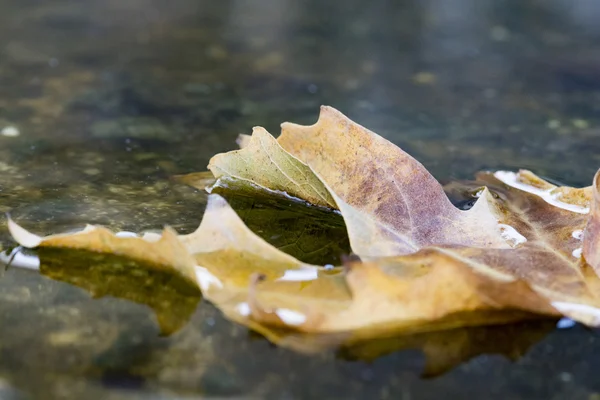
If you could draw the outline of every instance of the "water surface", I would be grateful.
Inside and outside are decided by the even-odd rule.
[[[206,200],[205,194],[171,181],[173,175],[203,170],[212,154],[234,148],[236,135],[260,124],[275,134],[281,121],[315,122],[320,104],[330,104],[413,154],[441,181],[469,178],[480,169],[523,168],[571,185],[588,185],[600,164],[600,4],[592,0],[498,0],[358,1],[237,0],[207,1],[100,0],[60,1],[0,0],[0,128],[16,127],[19,136],[0,135],[0,210],[39,234],[59,232],[96,222],[119,230],[141,231],[169,225],[184,233],[198,226]],[[532,330],[528,324],[493,337],[479,331],[466,336],[468,342],[499,343],[486,350],[510,355],[481,355],[439,376],[422,379],[426,358],[415,349],[440,340],[417,338],[390,346],[414,348],[359,362],[360,354],[301,355],[270,345],[267,341],[226,320],[209,303],[199,301],[187,324],[169,336],[162,336],[153,309],[135,301],[111,296],[95,299],[77,285],[13,267],[0,277],[0,398],[129,399],[188,399],[219,397],[270,398],[381,398],[600,399],[598,334],[578,326],[542,334],[520,344],[515,332]],[[13,245],[5,229],[0,229],[0,247]]]

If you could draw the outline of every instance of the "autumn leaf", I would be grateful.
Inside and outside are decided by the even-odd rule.
[[[210,195],[206,211],[199,227],[194,233],[180,237],[181,242],[194,257],[198,266],[198,280],[204,297],[216,304],[224,313],[234,320],[243,321],[251,316],[253,305],[248,302],[252,287],[251,283],[255,276],[261,276],[270,281],[280,283],[284,286],[268,294],[278,299],[299,296],[308,301],[318,302],[326,300],[332,304],[337,301],[343,308],[350,299],[343,277],[338,274],[329,275],[324,268],[303,263],[291,256],[277,249],[250,231],[222,197],[217,195]],[[281,315],[299,315],[288,310],[281,309]],[[318,281],[318,287],[312,284]]]
[[[253,182],[224,176],[216,180],[210,171],[176,176],[175,180],[198,189],[223,196],[246,225],[256,234],[277,248],[306,263],[319,264],[340,264],[340,257],[351,252],[345,225],[341,216],[328,208],[316,207],[309,207],[306,201],[275,192],[264,190]],[[250,135],[239,135],[246,138],[249,143]]]
[[[491,211],[488,204],[489,193],[484,191],[481,198],[470,211],[462,211],[453,206],[445,194],[442,187],[420,163],[390,142],[352,121],[335,109],[323,106],[318,122],[311,126],[301,126],[284,122],[278,142],[284,149],[308,165],[330,190],[345,220],[353,251],[364,258],[374,258],[412,253],[428,245],[458,245],[505,248],[510,247],[501,236],[496,217]]]
[[[257,282],[249,300],[253,319],[267,325],[294,327],[297,331],[323,333],[348,332],[347,344],[375,337],[387,337],[402,333],[421,332],[477,325],[506,323],[530,318],[532,312],[555,316],[559,315],[546,300],[535,292],[524,282],[490,270],[479,271],[439,249],[429,249],[411,256],[374,262],[351,264],[345,278],[351,295],[342,308],[339,298],[328,298],[318,301],[314,298],[307,298],[302,292],[293,297],[287,283],[274,281]],[[301,316],[292,321],[288,321],[277,313],[281,308]],[[318,279],[311,283],[315,292],[322,282]],[[274,295],[283,292],[285,296]]]
[[[368,263],[353,263],[347,273],[304,264],[268,244],[251,232],[223,199],[216,195],[211,195],[202,223],[196,232],[180,239],[203,270],[203,275],[199,277],[204,296],[217,305],[229,318],[257,329],[271,338],[278,338],[271,328],[291,328],[299,332],[324,334],[344,339],[337,342],[347,344],[374,337],[389,336],[400,333],[454,328],[459,326],[499,323],[531,318],[531,311],[559,315],[545,300],[522,282],[492,271],[482,275],[469,266],[444,254],[441,250],[433,249],[427,261],[423,254],[406,256],[402,262],[392,259],[378,264]],[[286,343],[301,349],[307,344],[297,341]]]
[[[589,325],[596,326],[600,323],[598,305],[599,283],[597,275],[581,256],[584,236],[592,239],[595,234],[585,231],[587,222],[590,218],[588,212],[592,194],[590,188],[577,189],[566,187],[557,187],[542,180],[527,170],[516,173],[498,171],[494,174],[488,173],[479,174],[476,183],[480,185],[485,184],[496,194],[495,203],[502,210],[503,216],[500,221],[505,227],[505,235],[519,244],[511,252],[493,249],[460,249],[459,253],[474,262],[483,263],[497,270],[527,281],[534,289],[552,302],[552,306],[564,314]]]
[[[132,237],[128,234],[124,235],[118,235],[101,226],[88,225],[83,230],[73,233],[59,234],[41,237],[26,230],[9,218],[8,223],[9,230],[14,239],[22,246],[28,248],[60,248],[84,250],[109,254],[120,255],[137,261],[144,262],[149,266],[156,269],[176,272],[189,281],[196,283],[195,268],[196,263],[178,239],[176,234],[171,228],[165,228],[162,234],[147,233],[139,237]]]
[[[450,203],[442,188],[421,164],[389,142],[355,123],[332,108],[323,107],[318,123],[307,127],[284,123],[278,144],[304,163],[324,182],[344,217],[353,251],[371,263],[355,264],[346,275],[354,301],[343,316],[324,307],[309,308],[310,302],[301,303],[305,320],[297,330],[327,332],[350,329],[356,337],[363,328],[367,336],[376,331],[401,331],[407,329],[439,329],[443,327],[479,324],[509,317],[501,312],[492,319],[493,310],[518,309],[550,315],[564,314],[591,325],[598,325],[597,277],[579,256],[581,244],[577,241],[587,220],[586,212],[590,197],[590,189],[558,188],[526,171],[516,174],[500,173],[490,182],[483,182],[496,186],[493,194],[484,184],[477,193],[478,199],[469,211],[460,211]],[[425,275],[406,279],[406,264],[427,266]],[[281,325],[282,321],[272,314],[257,312],[255,319],[262,319],[265,324]],[[256,300],[265,309],[277,309],[278,305]],[[421,279],[432,294],[416,290]],[[418,300],[418,306],[409,306],[411,289]],[[257,286],[269,285],[269,291],[277,284],[260,282]],[[258,171],[264,166],[256,162],[252,167]],[[237,153],[233,152],[228,160],[232,161]],[[430,290],[440,284],[440,291]]]
[[[261,128],[255,128],[252,137],[241,136],[239,150],[215,156],[209,166],[217,181],[208,185],[205,174],[180,178],[186,183],[212,191],[200,226],[193,234],[178,236],[168,228],[162,234],[145,238],[120,238],[98,226],[76,234],[36,237],[9,220],[9,227],[15,239],[25,247],[64,247],[112,253],[153,264],[156,269],[172,269],[199,286],[204,297],[214,303],[230,319],[254,329],[280,345],[311,352],[335,345],[349,348],[373,340],[471,326],[502,324],[542,316],[557,318],[564,315],[591,326],[600,326],[600,284],[594,268],[600,268],[597,245],[600,191],[597,177],[592,187],[580,189],[555,186],[528,171],[483,173],[470,186],[468,196],[474,205],[466,211],[453,206],[441,186],[421,164],[387,140],[357,124],[332,108],[323,107],[317,124],[308,127],[285,123],[277,141]],[[309,219],[331,221],[323,214],[336,207],[342,216],[352,251],[356,255],[337,267],[318,261],[323,257],[337,258],[330,251],[302,244],[301,237],[327,242],[328,232],[339,232],[341,222],[322,231],[277,242],[276,230],[286,230],[287,222],[279,223],[274,215],[255,211],[253,202],[268,194],[277,195],[298,206],[297,198],[321,208],[315,213],[306,211]],[[241,204],[239,216],[225,199]],[[278,210],[284,221],[299,215]]]

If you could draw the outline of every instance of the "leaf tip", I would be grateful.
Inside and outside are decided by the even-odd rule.
[[[28,248],[34,248],[39,246],[43,240],[43,238],[30,232],[23,228],[11,219],[10,215],[7,213],[7,223],[9,231],[15,241],[16,241],[22,246]]]

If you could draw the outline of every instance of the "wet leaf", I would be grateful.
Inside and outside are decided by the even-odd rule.
[[[365,263],[359,262],[352,263],[344,277],[351,294],[349,299],[340,299],[322,294],[323,299],[310,298],[300,291],[293,296],[292,290],[283,282],[272,281],[258,282],[255,289],[249,293],[253,319],[267,325],[294,327],[297,331],[325,333],[348,332],[346,344],[374,337],[387,337],[402,333],[430,331],[477,325],[506,323],[530,318],[532,312],[558,316],[547,300],[535,292],[524,282],[494,271],[486,266],[474,266],[441,249],[427,249],[413,255]],[[319,278],[312,283],[313,291],[319,293],[329,290]],[[294,320],[283,318],[276,312],[282,308],[299,317]],[[274,295],[283,292],[285,296]]]
[[[309,166],[329,190],[344,218],[353,251],[366,262],[353,264],[346,275],[347,285],[352,294],[352,303],[343,311],[329,307],[326,301],[315,303],[287,295],[285,299],[273,297],[270,293],[284,291],[284,283],[255,280],[250,301],[253,319],[271,326],[288,326],[304,332],[351,332],[352,340],[370,336],[383,336],[395,332],[445,329],[460,326],[505,322],[524,318],[526,312],[550,315],[566,315],[593,326],[599,325],[598,279],[581,258],[580,234],[586,223],[591,190],[555,186],[526,171],[480,176],[481,188],[472,196],[477,199],[469,211],[461,211],[452,205],[439,183],[414,159],[386,140],[355,123],[334,109],[323,107],[318,123],[309,127],[285,123],[278,141],[285,150]],[[274,311],[280,308],[296,311],[301,316],[289,325]],[[258,161],[252,168],[262,168]],[[228,155],[236,158],[236,151]]]
[[[473,262],[487,265],[495,270],[528,282],[532,288],[550,301],[552,306],[563,314],[587,324],[595,326],[600,323],[599,302],[600,287],[597,275],[581,256],[582,252],[582,240],[589,216],[588,209],[591,198],[590,188],[577,189],[566,187],[557,187],[526,171],[515,173],[499,171],[493,174],[489,173],[479,174],[475,184],[487,186],[495,194],[494,205],[501,211],[502,216],[499,221],[508,240],[512,240],[516,247],[510,250],[462,248],[454,252]]]
[[[599,183],[583,189],[556,186],[527,171],[479,174],[468,195],[473,206],[461,211],[452,204],[441,186],[421,164],[393,144],[352,121],[332,108],[323,107],[317,124],[308,127],[285,123],[277,141],[261,128],[255,128],[253,136],[239,139],[241,149],[213,157],[209,166],[218,180],[207,191],[224,195],[240,208],[239,216],[219,194],[211,194],[202,222],[193,234],[178,236],[168,228],[162,234],[143,238],[119,238],[99,226],[76,234],[38,238],[9,221],[12,234],[23,246],[66,247],[118,254],[137,260],[149,262],[162,270],[172,268],[189,281],[196,281],[204,295],[234,321],[244,324],[279,344],[304,351],[314,351],[331,346],[351,347],[370,340],[474,326],[508,323],[541,316],[556,317],[564,315],[591,326],[600,326],[600,282],[594,268],[599,268],[598,243]],[[257,207],[259,199],[269,193],[288,200],[288,206],[301,204],[296,198],[319,207],[305,213],[315,224],[291,222],[289,229],[299,226],[312,231],[313,227],[331,224],[324,229],[277,242],[275,230],[285,234],[290,220],[305,218],[275,207],[278,217]],[[326,248],[330,233],[339,232],[343,223],[328,216],[322,207],[339,209],[354,256],[335,269],[319,261],[325,256],[336,259],[332,252],[344,250],[342,246]],[[182,178],[196,187],[206,187],[206,175]],[[323,248],[315,240],[324,242]]]
[[[118,236],[104,227],[88,225],[84,230],[73,233],[60,234],[41,237],[29,232],[10,219],[8,219],[8,226],[13,238],[22,246],[28,248],[47,247],[85,250],[109,254],[119,255],[143,262],[152,268],[169,271],[175,271],[191,282],[196,283],[194,267],[195,261],[178,239],[176,234],[171,228],[165,228],[162,234],[147,233],[140,237],[133,237],[129,234]]]
[[[215,304],[227,315],[234,320],[243,321],[250,318],[252,305],[249,301],[249,295],[253,288],[253,282],[257,277],[282,284],[283,288],[279,287],[268,294],[277,298],[297,297],[299,292],[302,299],[318,303],[322,299],[331,303],[338,301],[343,308],[349,299],[349,294],[342,278],[337,275],[330,276],[324,268],[303,263],[291,256],[280,251],[250,231],[222,197],[215,195],[211,195],[202,221],[199,227],[194,233],[180,237],[181,242],[195,258],[198,265],[197,270],[198,281],[204,296]]]

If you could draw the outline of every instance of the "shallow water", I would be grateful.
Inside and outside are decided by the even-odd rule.
[[[120,230],[140,231],[168,225],[187,233],[198,225],[206,200],[206,195],[172,181],[171,176],[204,169],[211,155],[234,147],[237,134],[259,124],[276,134],[281,121],[311,123],[317,119],[319,104],[330,104],[413,154],[440,180],[470,178],[478,169],[526,169],[571,185],[587,185],[600,164],[600,4],[592,0],[486,0],[377,2],[345,1],[335,2],[278,0],[205,2],[201,1],[102,0],[62,1],[0,0],[0,129],[16,126],[19,136],[0,135],[0,209],[38,234],[60,232],[96,222]],[[301,355],[271,346],[267,341],[223,319],[210,303],[200,302],[186,325],[171,336],[162,336],[152,308],[117,296],[95,299],[79,287],[26,270],[11,267],[0,279],[0,398],[179,399],[214,397],[276,398],[429,398],[600,399],[598,334],[578,326],[545,334],[547,326],[518,325],[505,335],[489,337],[485,331],[465,334],[468,342],[498,343],[485,351],[508,353],[514,361],[499,355],[481,355],[441,375],[422,380],[425,358],[418,350],[398,351],[367,361],[355,361],[357,354]],[[408,343],[388,343],[388,347],[432,348],[451,359],[453,346],[437,338],[414,338]],[[0,228],[0,247],[12,246],[6,230]],[[515,340],[515,332],[532,333],[534,340]]]

